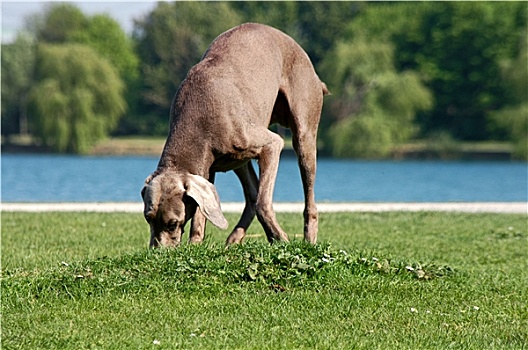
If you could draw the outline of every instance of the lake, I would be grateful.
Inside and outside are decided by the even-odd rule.
[[[365,161],[329,159],[321,158],[318,162],[318,169],[316,185],[316,201],[322,202],[527,202],[527,164],[522,162],[402,161]],[[18,155],[4,154],[1,159],[1,192],[3,202],[141,202],[140,193],[144,180],[157,167],[158,157],[96,157],[49,155]],[[295,158],[284,157],[281,161],[275,191],[274,202],[296,202],[303,201],[302,187],[299,172]],[[242,190],[234,172],[216,174],[216,185],[222,202],[243,202]]]

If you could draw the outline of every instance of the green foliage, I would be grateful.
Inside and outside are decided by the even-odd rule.
[[[346,29],[346,24],[355,19],[358,12],[365,5],[360,2],[341,1],[303,1],[298,3],[299,8],[297,22],[300,37],[298,41],[309,55],[312,61],[317,68],[319,64],[334,46],[334,44],[342,38]]]
[[[491,121],[495,127],[506,131],[509,135],[509,139],[513,140],[515,145],[514,156],[519,159],[528,160],[528,103],[518,104],[519,105],[504,108],[496,112],[490,114]]]
[[[519,2],[500,3],[492,2],[471,2],[378,4],[367,7],[350,26],[349,36],[353,37],[359,33],[368,36],[370,40],[389,40],[395,45],[397,70],[413,69],[424,77],[435,98],[435,106],[430,112],[421,114],[419,121],[424,134],[441,130],[449,131],[455,138],[466,140],[480,140],[490,137],[486,123],[487,112],[501,107],[505,100],[505,89],[500,77],[500,63],[504,58],[511,57],[517,52],[517,43],[523,30],[526,26],[526,5]]]
[[[144,127],[148,128],[147,132],[165,135],[171,102],[178,87],[185,77],[189,69],[198,62],[211,41],[222,32],[238,24],[239,20],[235,12],[224,2],[176,2],[172,3],[160,2],[156,8],[142,21],[137,22],[136,31],[136,38],[138,50],[141,60],[142,83],[141,102],[141,109],[145,123],[145,115],[148,120]]]
[[[69,38],[68,42],[73,42],[83,44],[91,47],[100,55],[108,60],[116,69],[122,78],[132,80],[137,78],[139,61],[137,56],[133,50],[132,42],[126,35],[117,22],[107,15],[95,15],[87,19],[86,27],[81,30],[71,32]]]
[[[514,141],[515,147],[514,156],[520,159],[528,160],[528,47],[527,47],[528,33],[526,30],[520,44],[520,48],[519,53],[515,59],[505,60],[502,66],[502,80],[507,90],[508,95],[508,104],[500,110],[490,113],[489,117],[492,131],[497,129],[505,131],[509,139]]]
[[[105,14],[86,16],[79,8],[72,4],[54,4],[49,6],[43,14],[35,16],[32,30],[40,43],[52,43],[59,44],[76,43],[86,45],[92,48],[102,57],[109,61],[119,75],[124,84],[122,92],[128,106],[129,115],[137,112],[137,97],[140,93],[139,88],[139,59],[135,51],[132,38],[128,37],[117,22],[109,16]],[[128,125],[129,121],[125,121],[121,124]]]
[[[518,41],[518,31],[514,21],[518,12],[523,12],[517,4],[479,2],[477,3],[464,3],[449,7],[444,11],[432,15],[443,30],[433,29],[429,34],[432,40],[431,46],[432,52],[428,55],[429,61],[436,69],[430,73],[431,85],[437,95],[437,106],[429,122],[445,127],[456,137],[472,140],[486,138],[486,112],[501,105],[504,95],[500,78],[499,61],[512,54]]]
[[[120,134],[166,135],[168,114],[173,96],[190,67],[197,63],[209,43],[222,32],[243,22],[250,21],[265,23],[283,30],[300,43],[312,60],[322,80],[326,82],[333,95],[327,96],[320,130],[322,142],[328,153],[352,157],[386,157],[391,147],[414,137],[432,139],[431,134],[448,133],[457,141],[486,140],[508,140],[518,145],[518,156],[523,157],[525,140],[518,125],[524,125],[522,104],[526,99],[526,3],[522,2],[279,2],[160,2],[153,11],[137,22],[133,37],[129,39],[114,21],[106,15],[86,16],[74,4],[50,4],[44,13],[33,16],[28,22],[38,43],[76,43],[88,45],[112,64],[126,85],[125,95],[129,111],[116,132]],[[6,82],[2,84],[2,131],[4,135],[25,129],[25,92],[32,83],[32,45],[27,45],[22,54],[21,43],[3,45],[2,70]]]
[[[125,110],[125,103],[122,97],[123,83],[114,69],[106,60],[98,56],[96,52],[89,47],[75,44],[67,45],[40,45],[37,54],[37,62],[36,81],[30,92],[29,100],[33,119],[35,134],[42,139],[43,143],[60,152],[68,152],[81,153],[88,151],[95,142],[107,136],[108,132],[117,126],[118,121]]]
[[[35,34],[38,41],[50,43],[61,43],[69,41],[75,33],[85,31],[88,25],[88,20],[81,10],[76,6],[72,4],[54,4],[48,6],[46,10],[43,14],[36,15],[31,18],[30,28]]]
[[[132,80],[137,78],[138,58],[135,53],[131,42],[117,22],[107,15],[97,15],[89,17],[83,14],[79,8],[71,4],[55,4],[48,7],[45,13],[35,19],[36,24],[33,29],[39,42],[60,44],[65,43],[75,43],[84,44],[91,47],[100,55],[105,58],[116,68],[122,79]]]
[[[366,115],[364,114],[360,117],[352,118],[348,118],[334,124],[329,130],[328,135],[331,141],[332,149],[332,154],[339,157],[360,158],[381,158],[387,155],[390,151],[392,145],[390,125],[386,121],[383,116],[375,115]]]
[[[416,132],[414,121],[417,112],[429,109],[432,105],[432,97],[416,73],[409,71],[398,73],[394,66],[394,48],[388,43],[372,43],[358,37],[356,40],[338,43],[322,64],[322,73],[332,77],[329,82],[334,89],[333,94],[326,102],[328,114],[335,120],[329,128],[325,143],[331,146],[333,155],[342,157],[379,158],[387,156],[393,146],[409,140]]]
[[[147,250],[148,228],[141,215],[116,213],[2,213],[2,345],[9,349],[48,348],[76,349],[95,348],[176,348],[195,349],[242,348],[266,349],[281,348],[328,348],[337,349],[390,347],[420,349],[456,346],[467,349],[497,348],[522,349],[527,336],[525,324],[527,283],[525,255],[527,232],[525,215],[431,213],[324,213],[320,214],[321,244],[311,246],[295,240],[288,244],[267,245],[263,229],[252,225],[246,244],[223,249],[224,232],[209,226],[206,244],[185,245],[177,249]],[[287,232],[302,231],[302,215],[278,214]],[[229,221],[235,222],[238,215],[228,214]]]
[[[6,45],[2,45],[1,66],[1,124],[2,134],[6,135],[19,133],[24,134],[28,132],[27,124],[26,101],[28,92],[31,86],[35,57],[35,44],[31,39],[23,35],[19,35],[13,43]]]
[[[291,1],[235,1],[228,4],[238,13],[241,18],[241,22],[253,22],[265,24],[279,29],[288,33],[295,38],[299,36],[297,23],[299,7],[299,2]]]

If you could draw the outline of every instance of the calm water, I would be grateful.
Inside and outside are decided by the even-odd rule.
[[[319,159],[315,198],[320,202],[355,202],[362,201],[375,202],[390,201],[394,202],[511,201],[527,201],[527,163],[505,162],[447,162],[439,161],[423,162],[401,161],[350,161],[327,159]],[[158,157],[93,157],[38,155],[2,155],[1,184],[3,202],[55,202],[70,201],[75,202],[140,201],[140,192],[144,179],[157,167]],[[295,158],[283,158],[280,164],[274,199],[278,202],[303,201],[302,186]],[[243,201],[242,191],[234,172],[217,174],[216,184],[221,200],[225,202]]]

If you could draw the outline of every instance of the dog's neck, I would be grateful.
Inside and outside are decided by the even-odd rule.
[[[180,129],[172,128],[165,144],[158,166],[158,173],[169,171],[180,173],[187,173],[199,175],[205,178],[209,177],[210,168],[214,160],[214,157],[208,144],[202,138],[190,134]]]

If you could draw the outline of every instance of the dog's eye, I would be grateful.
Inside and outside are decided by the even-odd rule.
[[[176,230],[178,225],[177,222],[169,222],[167,226],[167,230],[172,232]]]

